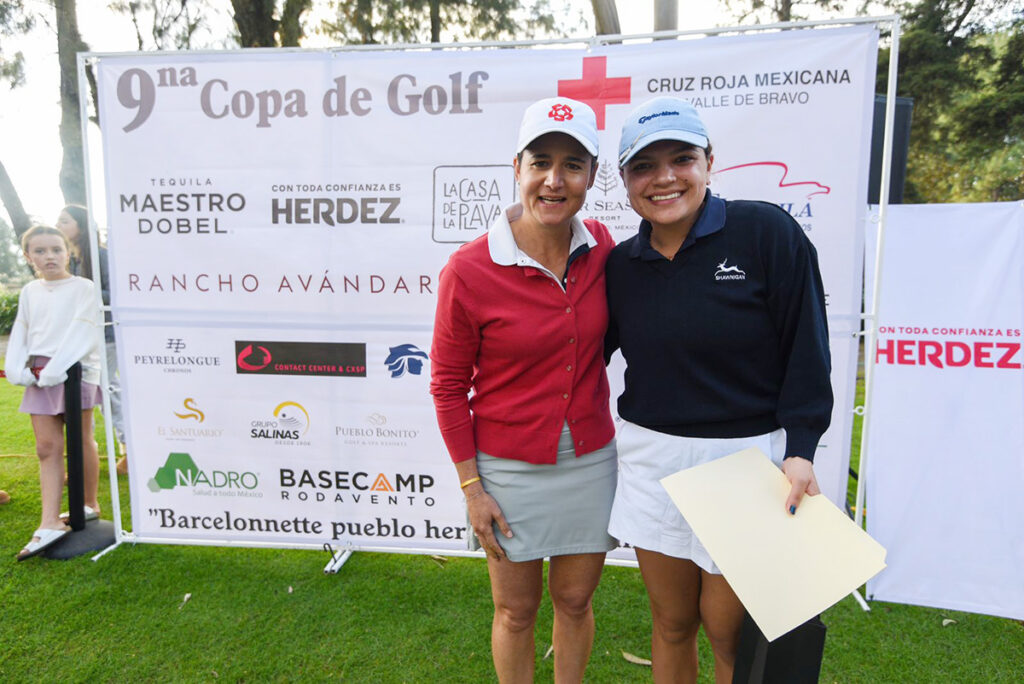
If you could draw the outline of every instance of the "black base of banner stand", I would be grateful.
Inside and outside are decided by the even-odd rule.
[[[112,522],[101,520],[86,521],[84,507],[84,492],[81,389],[82,376],[81,365],[77,362],[67,372],[68,377],[64,384],[65,408],[64,416],[67,459],[68,524],[72,531],[57,542],[44,550],[41,555],[50,559],[66,560],[112,546],[117,539]]]
[[[68,560],[79,556],[98,551],[114,545],[116,538],[113,522],[104,520],[93,520],[86,522],[82,530],[72,532],[44,551],[40,554],[48,559],[61,560]]]
[[[816,684],[819,678],[825,642],[826,628],[818,616],[770,642],[766,638],[750,616],[746,613],[742,628],[732,684]]]

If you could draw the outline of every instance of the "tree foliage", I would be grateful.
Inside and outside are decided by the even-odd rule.
[[[1024,199],[1024,6],[1020,3],[1008,13],[1006,3],[995,0],[923,0],[898,7],[905,23],[901,37],[898,70],[898,94],[914,99],[905,200],[912,202],[970,202]],[[878,76],[880,90],[884,90],[889,58],[888,50],[881,53]]]
[[[193,0],[118,0],[110,3],[109,8],[114,11],[129,15],[135,31],[138,50],[157,49],[162,50],[189,49],[200,47],[195,42],[197,36],[206,25],[209,8],[204,7],[204,3]]]
[[[59,179],[62,192],[67,203],[84,204],[86,200],[84,156],[80,113],[77,62],[77,53],[89,49],[83,40],[78,29],[76,0],[53,0],[56,17],[58,59],[60,70],[60,98],[62,115],[59,130],[63,151],[63,156]]]
[[[492,40],[529,38],[554,32],[556,23],[548,0],[383,0],[337,0],[332,4],[336,14],[333,19],[323,23],[321,30],[342,42],[352,44],[441,42],[443,32],[452,40]]]
[[[238,42],[241,47],[297,47],[304,36],[301,17],[312,8],[312,0],[285,0],[279,12],[276,0],[231,0],[234,22],[238,32]]]
[[[812,8],[837,13],[841,12],[846,4],[841,0],[724,0],[724,3],[739,23],[769,23],[795,21],[803,20],[808,18],[806,12]]]
[[[23,0],[0,0],[0,38],[28,32],[34,24],[34,17],[29,13],[25,9]],[[7,82],[12,88],[24,84],[24,58],[21,51],[6,55],[0,41],[0,83]]]

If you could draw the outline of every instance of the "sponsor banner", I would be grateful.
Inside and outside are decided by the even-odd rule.
[[[480,236],[503,208],[518,199],[512,164],[521,112],[536,99],[560,94],[590,103],[598,115],[601,148],[597,178],[582,212],[605,223],[618,241],[634,235],[638,219],[629,207],[616,164],[620,125],[627,111],[655,95],[676,95],[693,103],[706,119],[714,147],[712,190],[724,197],[757,199],[779,204],[800,223],[819,250],[832,329],[836,413],[815,459],[823,490],[836,502],[845,498],[849,422],[856,351],[852,332],[859,310],[861,242],[877,38],[874,26],[568,49],[347,53],[342,61],[329,51],[101,56],[97,68],[105,169],[113,307],[121,329],[124,391],[131,400],[130,447],[143,438],[148,470],[132,471],[133,493],[155,495],[146,485],[172,453],[187,453],[205,475],[213,469],[206,459],[229,459],[228,472],[256,472],[260,491],[281,474],[246,467],[245,455],[268,460],[267,450],[325,449],[314,432],[295,438],[275,410],[286,401],[302,405],[314,426],[363,424],[373,414],[398,420],[400,406],[415,405],[411,429],[430,444],[398,446],[401,438],[347,445],[327,457],[427,459],[439,488],[449,467],[435,427],[427,385],[429,339],[438,273],[454,248]],[[170,411],[187,412],[186,398],[207,415],[235,415],[214,451],[183,448],[189,437]],[[138,529],[166,536],[181,534],[134,507]],[[265,421],[258,446],[237,429],[237,422]],[[333,417],[344,406],[367,408],[343,421]],[[417,545],[425,539],[422,524],[397,520],[414,528]],[[461,507],[458,491],[451,491],[445,506]],[[446,526],[461,525],[461,512],[451,511]],[[378,512],[370,506],[359,513],[372,523]],[[168,406],[149,402],[155,387]],[[208,396],[189,387],[200,380]],[[153,436],[156,427],[180,429]],[[395,383],[408,383],[394,399]]]
[[[866,517],[869,532],[888,549],[887,568],[867,583],[869,598],[989,614],[1024,619],[1024,585],[1020,581],[1024,558],[1024,455],[1024,332],[1024,207],[1019,203],[889,206],[876,348],[871,430],[868,445]]]
[[[125,325],[119,329],[122,382],[136,391],[127,414],[130,435],[133,521],[137,535],[157,538],[230,539],[290,544],[349,543],[365,546],[465,549],[465,518],[455,476],[438,433],[429,394],[429,334],[245,328]],[[361,374],[241,372],[238,366],[253,350],[267,349],[276,360],[280,350],[316,354],[339,353],[360,359]],[[143,392],[145,387],[160,387],[159,392]]]

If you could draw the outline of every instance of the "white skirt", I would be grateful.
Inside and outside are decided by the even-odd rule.
[[[616,438],[619,461],[618,481],[609,524],[610,535],[631,546],[693,561],[706,572],[722,574],[660,483],[660,479],[684,469],[708,462],[750,447],[759,447],[780,468],[785,452],[785,432],[781,429],[762,435],[738,438],[695,438],[674,436],[651,430],[624,420]]]

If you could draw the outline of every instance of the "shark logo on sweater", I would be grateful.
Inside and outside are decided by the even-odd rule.
[[[724,280],[745,280],[745,271],[741,270],[738,266],[726,266],[728,259],[724,259],[719,265],[715,273],[715,280],[719,281]]]

